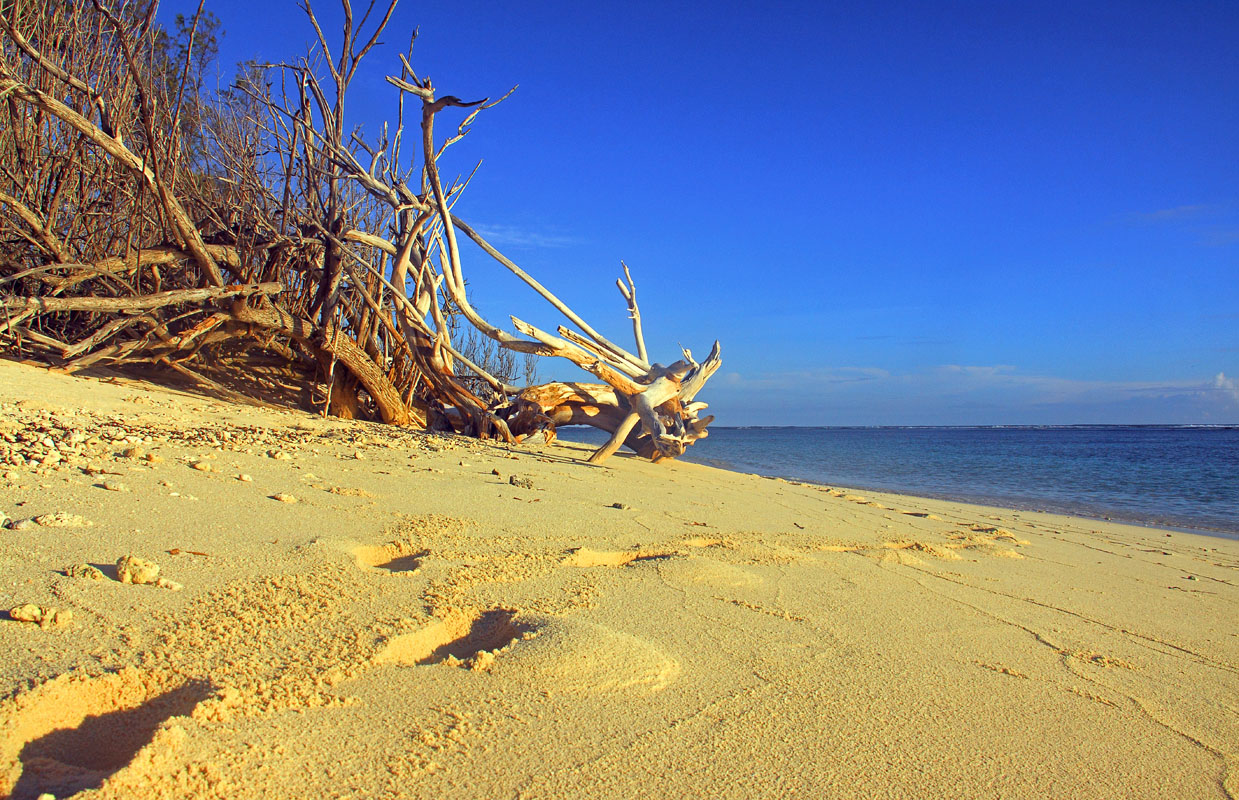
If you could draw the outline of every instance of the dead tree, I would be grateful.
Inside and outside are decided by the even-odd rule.
[[[696,396],[721,363],[718,342],[700,364],[685,348],[682,359],[666,367],[648,360],[634,281],[626,265],[618,285],[633,325],[633,351],[607,338],[454,213],[469,180],[443,181],[439,162],[484,111],[506,98],[468,102],[441,93],[411,68],[412,39],[398,74],[387,77],[394,89],[395,117],[375,143],[346,134],[348,86],[391,19],[395,0],[368,26],[373,6],[356,23],[349,0],[342,0],[345,26],[334,50],[309,3],[303,6],[318,41],[311,55],[292,61],[246,67],[235,86],[212,102],[184,95],[197,21],[190,28],[184,65],[169,64],[156,45],[152,6],[42,2],[4,4],[0,17],[0,344],[73,370],[99,363],[156,362],[210,384],[191,364],[226,343],[282,355],[308,384],[320,386],[323,409],[347,418],[374,415],[391,424],[415,424],[512,441],[540,432],[550,439],[559,425],[590,424],[613,435],[590,459],[600,463],[624,444],[652,460],[678,456],[707,430]],[[469,300],[459,237],[469,238],[566,318],[553,335],[511,316],[511,332],[482,317]],[[568,359],[602,383],[555,383],[518,388],[461,353],[458,319],[506,352]],[[183,104],[189,101],[202,125],[191,155],[183,138]],[[447,137],[437,137],[435,123],[445,114],[461,115]]]

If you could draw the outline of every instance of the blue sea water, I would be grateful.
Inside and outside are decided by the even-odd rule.
[[[726,469],[834,485],[1063,513],[1239,536],[1239,426],[1056,426],[1052,427],[798,427],[710,428],[710,436],[691,447],[683,459]],[[607,435],[587,428],[566,428],[560,432],[563,439],[601,443]]]

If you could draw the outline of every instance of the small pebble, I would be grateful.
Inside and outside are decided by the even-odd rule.
[[[209,463],[202,461],[194,462],[190,465],[192,469],[205,472],[210,472],[214,470]]]
[[[90,564],[83,563],[70,566],[65,568],[64,573],[68,577],[89,579],[92,580],[102,580],[106,577],[102,571]]]
[[[172,591],[180,591],[184,588],[182,584],[161,577],[156,581],[156,585],[162,588]]]
[[[127,448],[122,451],[122,456],[131,459],[140,459],[145,457],[146,453],[142,448],[134,446]]]
[[[509,484],[518,487],[528,489],[534,489],[534,484],[530,479],[514,475],[509,477]]]
[[[115,492],[127,492],[131,490],[124,484],[116,481],[107,481],[102,484],[104,489]]]
[[[11,530],[18,531],[28,530],[37,527],[38,523],[36,523],[34,519],[27,518],[13,521],[8,524],[8,528]]]
[[[363,454],[359,451],[354,451],[352,457],[357,460],[361,460],[364,458]]]
[[[63,610],[52,607],[41,607],[34,604],[26,604],[9,609],[9,617],[14,620],[37,623],[44,629],[68,624],[72,619],[72,612],[68,610]]]
[[[237,476],[237,480],[243,482],[252,482],[253,478],[247,474],[240,474]]]
[[[124,584],[152,584],[158,581],[160,567],[153,562],[133,556],[126,555],[117,560],[117,576],[119,581]]]
[[[498,477],[503,477],[498,469],[492,469],[491,474]]]
[[[619,502],[615,502],[610,505],[611,508],[617,509],[624,510],[629,508],[629,506],[623,503]]]
[[[293,495],[282,493],[278,493],[271,496],[272,499],[285,503],[297,503],[298,499]]]

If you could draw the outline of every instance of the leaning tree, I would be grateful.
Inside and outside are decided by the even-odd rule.
[[[153,23],[156,4],[11,0],[0,10],[0,348],[74,371],[100,364],[156,363],[243,401],[204,373],[201,363],[222,348],[279,356],[319,395],[324,412],[513,441],[540,432],[550,440],[559,425],[588,424],[613,434],[590,458],[599,463],[624,445],[653,460],[676,456],[708,431],[697,395],[721,363],[718,342],[699,363],[686,348],[671,366],[650,362],[634,282],[626,264],[617,283],[633,327],[633,349],[612,341],[486,240],[456,210],[471,176],[445,181],[439,164],[482,112],[509,96],[470,102],[440,92],[411,66],[413,39],[392,76],[393,117],[374,141],[349,128],[346,103],[359,66],[389,24],[397,1],[376,10],[373,1],[357,20],[350,0],[342,0],[341,36],[330,41],[308,1],[303,6],[316,41],[303,58],[242,67],[232,88],[209,96],[199,90],[212,45],[210,17],[202,11],[166,32]],[[461,248],[463,237],[513,274],[566,319],[552,334],[511,315],[511,331],[480,314],[470,300]],[[595,378],[591,381],[515,386],[513,371],[493,368],[504,353],[567,359]],[[462,329],[490,344],[462,353]],[[449,115],[457,119],[442,136],[435,124]]]

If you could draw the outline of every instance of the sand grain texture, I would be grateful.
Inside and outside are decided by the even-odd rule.
[[[581,463],[589,448],[575,445],[512,447],[241,406],[124,380],[81,379],[0,360],[0,512],[14,523],[0,530],[0,608],[56,608],[72,613],[67,625],[0,620],[0,795],[103,798],[290,797],[936,797],[1239,798],[1239,547],[1235,541],[1057,516],[770,480],[682,463],[656,466],[618,455],[604,469]],[[117,561],[130,554],[157,565],[182,591],[122,581]]]

